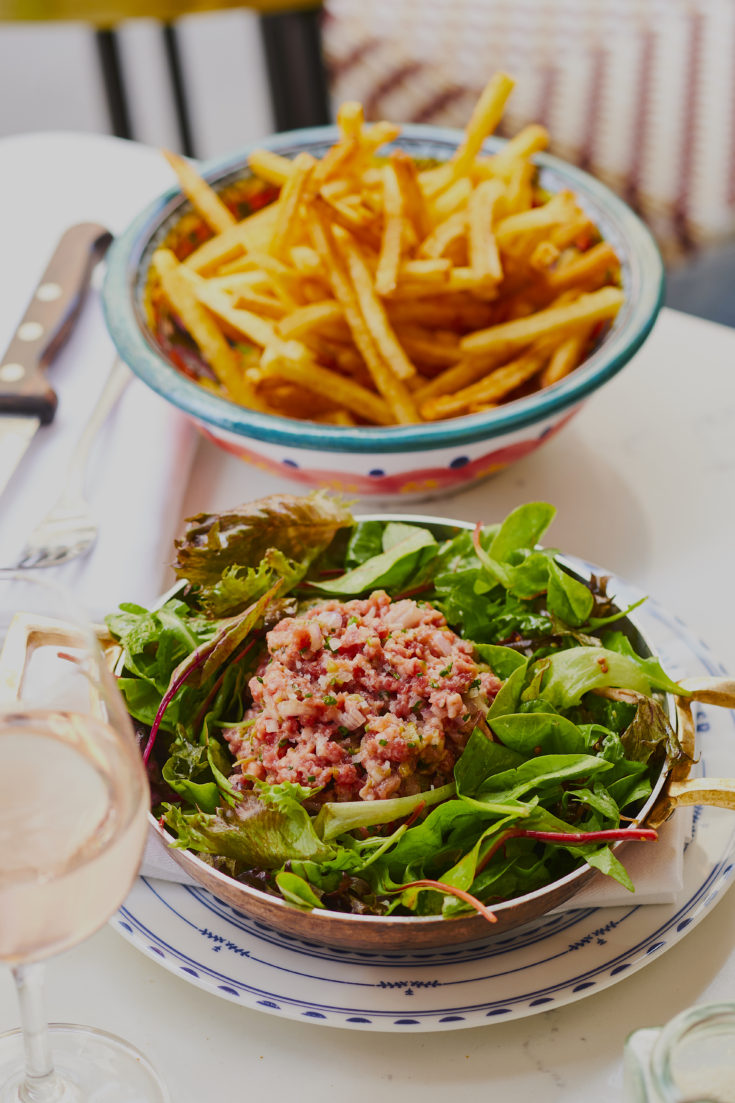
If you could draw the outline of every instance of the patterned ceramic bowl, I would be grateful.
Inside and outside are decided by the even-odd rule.
[[[253,464],[301,484],[327,487],[368,498],[406,501],[447,493],[497,471],[531,452],[563,427],[587,397],[629,362],[650,331],[661,304],[664,280],[661,258],[649,231],[627,206],[599,182],[583,172],[550,156],[539,155],[540,185],[551,192],[570,189],[620,257],[625,302],[612,325],[583,365],[559,383],[490,411],[444,421],[396,427],[340,427],[263,414],[243,408],[203,388],[176,368],[147,322],[144,300],[151,255],[191,207],[176,187],[152,203],[116,241],[110,251],[103,297],[107,325],[120,355],[144,382],[186,413],[217,445]],[[408,124],[395,144],[419,159],[445,161],[457,147],[461,131]],[[305,149],[319,159],[339,136],[334,126],[276,135],[259,144],[289,157]],[[251,147],[204,166],[204,175],[218,191],[248,175],[247,160]],[[499,138],[486,142],[488,153],[505,144]]]
[[[215,896],[250,918],[276,930],[313,943],[358,950],[403,951],[458,945],[498,935],[536,920],[563,905],[590,882],[603,876],[586,863],[561,878],[523,895],[491,906],[496,919],[489,932],[486,920],[475,913],[448,920],[440,916],[381,916],[352,914],[318,909],[305,911],[287,904],[283,899],[239,881],[213,868],[191,850],[171,848],[170,854],[188,876]],[[712,804],[735,809],[735,779],[688,778],[689,768],[697,759],[695,723],[685,701],[666,695],[668,714],[687,756],[681,764],[671,767],[665,764],[653,782],[653,790],[637,817],[638,825],[657,828],[674,813],[678,805]],[[735,682],[729,678],[709,677],[688,681],[693,699],[730,708],[735,704]],[[439,517],[378,513],[363,518],[387,521],[408,521],[427,526],[439,541],[455,535],[462,529],[472,530],[473,524]],[[650,656],[655,652],[646,635],[653,622],[634,613],[618,622],[640,656]],[[579,579],[589,580],[591,567],[580,560],[563,556],[559,560]],[[174,841],[170,833],[152,813],[149,818],[150,829],[170,848]],[[613,843],[613,849],[624,862],[626,848],[637,844],[625,841]],[[119,649],[113,648],[113,656],[119,663]],[[161,605],[177,588],[160,598]]]

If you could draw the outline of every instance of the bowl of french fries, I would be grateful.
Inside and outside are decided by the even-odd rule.
[[[281,134],[202,168],[166,153],[179,184],[144,210],[111,249],[103,296],[107,323],[120,355],[147,384],[189,415],[207,436],[232,454],[300,483],[379,499],[431,497],[480,479],[531,453],[565,424],[585,399],[626,364],[647,337],[661,305],[663,265],[651,234],[633,212],[604,185],[575,167],[543,153],[549,137],[543,126],[529,125],[508,141],[492,136],[514,82],[501,72],[487,83],[464,132],[422,125],[366,124],[360,103],[343,103],[334,126]]]

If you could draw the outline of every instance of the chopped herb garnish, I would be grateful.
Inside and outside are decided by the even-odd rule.
[[[325,695],[323,699],[325,704],[329,706],[333,706],[337,704],[337,700],[334,696],[330,695]]]

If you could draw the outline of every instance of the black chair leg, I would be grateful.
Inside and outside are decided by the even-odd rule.
[[[163,28],[164,49],[170,77],[181,150],[185,156],[195,157],[191,120],[185,89],[183,70],[176,29],[172,24],[165,24]]]
[[[325,124],[331,120],[327,79],[321,47],[320,10],[313,10],[265,14],[260,17],[260,23],[276,129],[280,131]]]
[[[100,62],[112,133],[117,137],[131,139],[132,135],[129,111],[120,60],[117,37],[114,30],[105,29],[94,32]]]

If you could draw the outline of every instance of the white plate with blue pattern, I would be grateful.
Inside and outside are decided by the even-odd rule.
[[[400,1029],[421,1032],[463,1028],[530,1015],[577,1000],[608,987],[646,965],[681,939],[717,903],[735,873],[735,817],[724,809],[696,809],[692,836],[684,856],[684,887],[676,904],[579,909],[550,916],[479,945],[390,954],[332,948],[284,935],[250,919],[201,888],[141,877],[111,923],[129,942],[170,971],[213,994],[266,1013],[333,1026],[372,1031]],[[679,621],[648,600],[635,617],[668,672],[677,677],[724,673],[705,644],[693,637]],[[700,770],[708,776],[735,776],[735,713],[712,707],[696,706]],[[614,579],[609,589],[624,606],[638,597],[630,587]]]

